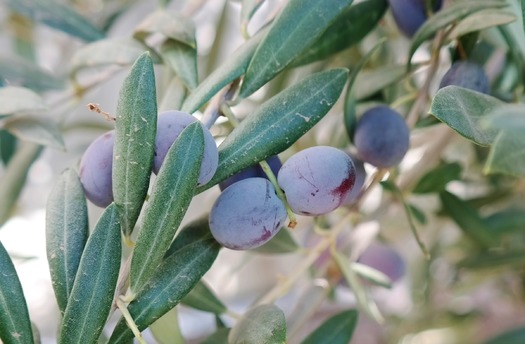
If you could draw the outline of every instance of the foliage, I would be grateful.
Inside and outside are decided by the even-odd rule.
[[[298,0],[148,1],[6,0],[0,4],[2,14],[0,71],[0,227],[22,213],[33,167],[46,163],[53,172],[46,207],[46,251],[60,326],[55,332],[59,343],[128,343],[132,340],[166,343],[360,343],[364,332],[377,332],[377,343],[419,343],[429,341],[456,343],[521,343],[524,334],[525,190],[525,0],[446,0],[409,38],[400,33],[392,14],[393,0]],[[265,218],[276,227],[261,247],[243,252],[223,248],[215,238],[209,213],[219,193],[218,183],[257,163],[267,175],[263,189],[276,195],[262,197],[262,210],[269,199],[286,209],[287,221]],[[304,176],[318,159],[342,154],[348,172],[320,173],[328,199],[334,195],[331,182],[346,183],[327,211],[297,212],[288,204],[285,185],[279,186],[277,175],[265,160],[278,155],[284,165],[293,154],[314,146],[335,146],[294,166],[288,184],[302,180],[313,188],[299,187],[301,201],[316,196],[318,186]],[[0,338],[3,343],[39,343],[40,338],[16,268],[22,264],[3,239],[0,243]],[[113,202],[102,210],[87,202],[77,163],[86,145],[78,131],[91,139],[112,128],[115,132],[111,181]],[[159,111],[181,110],[200,120],[186,126],[170,149],[156,177],[152,173]],[[400,114],[398,126],[374,119],[366,138],[391,138],[372,165],[353,139],[360,119],[369,109],[389,107]],[[486,73],[491,85],[487,95],[455,84],[438,89],[443,74],[455,61],[470,61]],[[390,280],[390,269],[377,255],[374,268],[358,260],[363,252],[377,242],[399,253],[407,265],[390,268],[408,273],[398,281]],[[216,324],[198,336],[183,336],[184,306],[215,316]],[[209,182],[198,183],[207,130],[215,137],[219,158],[217,170]],[[343,202],[355,179],[352,159],[367,161],[363,188],[348,202]],[[238,223],[252,222],[240,229],[228,222],[227,234],[261,225],[238,214],[240,206],[229,214]],[[396,148],[400,155],[387,164],[386,148]],[[74,156],[65,172],[57,170],[66,156]],[[409,129],[410,147],[406,151],[405,133],[400,127]],[[491,311],[500,305],[504,315],[500,320]],[[406,303],[400,305],[395,290],[405,294]],[[97,104],[110,101],[114,108]],[[479,295],[491,298],[479,303]]]

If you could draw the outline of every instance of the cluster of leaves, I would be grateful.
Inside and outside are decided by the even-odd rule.
[[[396,31],[389,20],[387,0],[338,1],[290,0],[250,38],[249,26],[265,1],[242,1],[241,30],[246,40],[225,62],[199,80],[196,24],[191,18],[191,1],[177,11],[168,9],[169,1],[160,1],[161,7],[135,26],[131,37],[115,38],[105,37],[115,20],[127,11],[129,4],[114,3],[96,26],[69,5],[50,0],[8,0],[5,4],[17,54],[25,59],[0,57],[0,151],[4,168],[0,190],[0,225],[10,217],[31,166],[45,147],[65,150],[62,126],[65,116],[46,116],[57,108],[46,97],[56,91],[79,103],[88,90],[109,80],[115,67],[128,71],[118,98],[113,176],[114,203],[106,208],[90,233],[87,203],[74,166],[61,174],[49,196],[46,219],[47,251],[54,291],[62,317],[58,338],[59,343],[95,343],[100,339],[109,317],[118,307],[122,316],[107,341],[111,343],[128,342],[149,327],[161,342],[174,342],[180,333],[165,332],[173,325],[173,309],[180,303],[217,315],[219,330],[203,343],[285,343],[288,337],[286,315],[272,303],[288,291],[278,286],[250,308],[230,330],[220,318],[229,311],[202,279],[219,254],[220,245],[211,237],[206,218],[180,226],[192,199],[238,171],[287,150],[296,150],[295,144],[331,111],[345,124],[344,140],[334,135],[331,144],[348,150],[359,113],[371,104],[387,103],[407,114],[407,120],[414,133],[451,128],[466,139],[457,143],[477,152],[475,159],[451,159],[442,142],[427,141],[434,163],[424,158],[410,170],[393,169],[381,184],[389,203],[401,202],[418,244],[432,258],[444,250],[441,239],[425,244],[415,227],[426,224],[430,215],[435,222],[451,219],[464,233],[459,242],[468,242],[455,268],[500,268],[503,273],[525,261],[523,237],[525,206],[518,196],[525,176],[525,112],[523,93],[525,85],[525,44],[514,20],[519,18],[507,8],[521,5],[513,0],[454,1],[432,17],[415,34],[401,64],[395,58],[399,51],[385,43],[384,36]],[[150,182],[158,108],[169,107],[193,113],[204,109],[203,122],[212,127],[221,113],[235,121],[236,105],[257,102],[257,106],[233,129],[222,124],[228,131],[220,145],[218,171],[209,183],[195,189],[204,145],[201,126],[194,124],[185,129],[169,152],[157,178]],[[328,222],[330,229],[297,269],[299,277],[328,247],[340,274],[333,284],[344,278],[353,290],[360,313],[381,322],[384,318],[361,279],[386,287],[392,286],[381,272],[361,266],[333,244],[344,230],[349,217],[342,210],[339,224]],[[6,249],[0,244],[0,338],[6,343],[36,343],[19,279]],[[491,97],[451,85],[432,94],[431,86],[446,46],[453,59],[469,57],[485,63],[505,50],[504,60],[495,71]],[[53,75],[38,67],[32,32],[42,24],[86,42],[72,57],[68,67],[68,81]],[[303,343],[349,343],[357,323],[357,310],[345,309],[332,316],[305,338]],[[285,229],[257,253],[298,253],[299,246]],[[425,195],[437,196],[442,207],[433,215],[415,205],[418,198]],[[450,183],[484,190],[480,197],[462,200]],[[525,330],[515,330],[492,340],[490,344],[518,342]],[[413,57],[419,50],[431,51],[428,63],[412,63]],[[168,74],[167,82],[159,89],[153,64]],[[377,170],[367,190],[375,187],[389,171]],[[122,242],[134,248],[122,267]],[[249,97],[264,86],[267,92],[261,101]],[[104,72],[93,82],[84,81],[94,70]],[[424,85],[418,84],[417,73],[425,73]],[[412,177],[408,183],[402,180],[404,173]],[[421,283],[432,285],[431,275]],[[348,211],[352,217],[359,204]]]

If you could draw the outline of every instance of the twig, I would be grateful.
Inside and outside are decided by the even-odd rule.
[[[145,340],[143,338],[134,320],[128,310],[126,305],[122,299],[118,298],[116,304],[117,302],[117,307],[118,307],[132,332],[139,342],[141,344],[147,344]]]
[[[420,90],[419,94],[410,111],[407,116],[406,121],[407,125],[411,128],[416,124],[419,118],[420,113],[422,109],[426,104],[430,85],[439,65],[439,59],[440,49],[444,40],[446,36],[445,31],[439,31],[434,41],[433,47],[433,51],[432,55],[428,69],[425,81],[423,85]]]

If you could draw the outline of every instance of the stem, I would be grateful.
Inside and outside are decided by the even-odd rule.
[[[296,227],[297,223],[296,217],[288,203],[285,195],[279,186],[277,179],[267,162],[264,160],[259,163],[261,167],[274,187],[278,198],[282,201],[285,206],[286,211],[289,219],[288,227],[292,229]],[[239,123],[240,123],[231,110],[230,107],[225,104],[222,104],[221,109],[222,113],[228,118],[233,127],[237,127]]]
[[[139,342],[141,344],[147,344],[145,340],[144,340],[131,315],[128,310],[126,305],[123,300],[119,297],[116,302],[117,306],[120,310],[128,325],[128,326],[132,331],[136,338]]]
[[[296,267],[293,273],[288,277],[283,279],[281,283],[277,285],[259,300],[256,305],[260,305],[273,303],[279,298],[288,292],[293,285],[309,268],[317,259],[321,253],[325,251],[336,238],[347,226],[353,216],[353,212],[350,212],[340,220],[333,228],[328,235],[324,238],[313,248],[311,250],[300,265]]]
[[[229,316],[234,319],[238,320],[242,319],[243,316],[227,308],[224,314]]]
[[[268,163],[265,160],[258,163],[266,174],[271,183],[274,185],[275,190],[278,197],[284,204],[288,215],[289,221],[288,227],[294,229],[297,224],[297,220],[294,213],[288,203],[286,197],[284,193],[278,184],[277,179],[270,167]]]
[[[425,81],[419,92],[419,94],[410,111],[407,116],[406,121],[407,125],[411,128],[417,123],[422,108],[426,105],[429,87],[436,72],[439,65],[439,59],[440,49],[446,35],[443,31],[439,31],[434,41],[434,47]]]
[[[235,118],[231,119],[228,117],[228,113],[223,109],[223,105],[232,100],[236,93],[240,84],[240,79],[237,79],[225,87],[213,97],[205,111],[202,118],[202,122],[204,126],[208,129],[212,127],[222,112],[225,116],[229,118],[234,126],[239,123]]]

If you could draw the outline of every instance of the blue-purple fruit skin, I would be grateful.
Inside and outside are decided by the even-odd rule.
[[[346,197],[342,204],[345,205],[350,205],[354,203],[361,192],[364,186],[365,181],[367,176],[363,161],[352,154],[348,154],[353,161],[356,173],[356,177],[354,185]]]
[[[483,69],[479,64],[467,61],[457,61],[452,64],[450,69],[446,72],[441,81],[439,88],[442,88],[446,86],[453,85],[462,87],[488,95],[490,90],[488,77]]]
[[[80,180],[87,198],[94,204],[104,208],[113,202],[112,183],[112,173],[113,151],[115,136],[114,129],[100,136],[91,143],[86,150],[83,155],[80,162],[79,172]]]
[[[286,209],[282,201],[277,197],[274,186],[266,179],[262,178],[249,178],[237,182],[225,189],[219,196],[212,207],[209,219],[211,233],[218,242],[225,247],[236,250],[244,250],[256,248],[269,241],[280,229],[287,217]]]
[[[219,183],[219,187],[221,191],[225,190],[229,186],[235,183],[235,182],[249,178],[257,177],[269,179],[259,164],[256,164],[242,170],[234,175]],[[270,156],[266,161],[270,167],[273,173],[277,176],[278,172],[282,165],[282,164],[278,156]]]
[[[402,33],[408,37],[412,37],[428,18],[426,6],[426,0],[388,0],[396,24]],[[438,11],[442,5],[442,0],[437,0],[433,8],[433,12]]]
[[[359,263],[369,266],[383,273],[390,278],[393,283],[399,280],[405,275],[406,267],[404,260],[397,252],[388,246],[378,243],[372,243],[361,255],[358,260]]]
[[[169,149],[184,129],[190,124],[198,120],[188,113],[172,110],[159,113],[158,120],[158,125],[155,143],[155,151],[153,171],[156,175],[158,173],[166,155]],[[210,181],[216,171],[218,164],[218,149],[211,133],[203,125],[204,139],[205,143],[204,150],[204,154],[197,184],[202,185]]]
[[[353,187],[356,179],[354,164],[347,153],[337,148],[326,146],[315,146],[303,150],[291,156],[283,165],[278,174],[278,183],[285,193],[289,205],[294,213],[304,215],[321,215],[329,213],[339,207]]]
[[[360,159],[377,167],[382,168],[388,168],[399,164],[409,149],[410,133],[409,129],[401,115],[392,109],[386,106],[378,106],[370,109],[365,112],[358,121],[355,129],[354,142]]]

